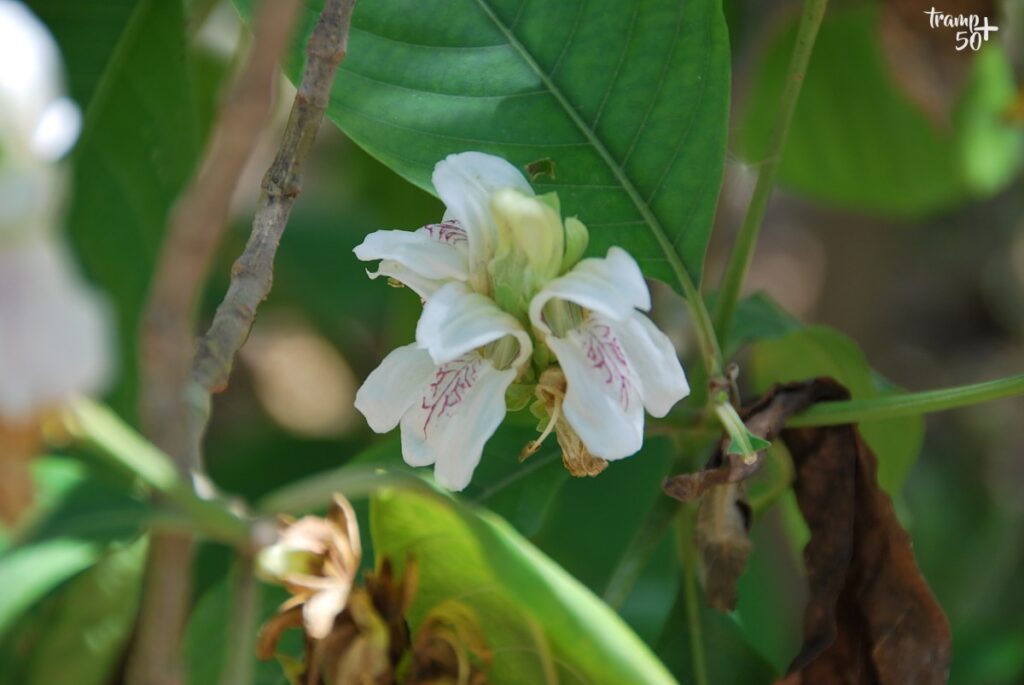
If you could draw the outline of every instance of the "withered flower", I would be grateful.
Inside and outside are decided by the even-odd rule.
[[[551,432],[555,432],[557,441],[562,451],[563,465],[574,477],[595,476],[602,472],[608,465],[607,460],[595,456],[591,453],[562,413],[562,405],[566,396],[567,384],[565,376],[560,367],[552,366],[543,372],[536,387],[536,394],[539,400],[530,408],[541,419],[543,426],[541,436],[527,444],[520,456],[520,462],[535,453]]]
[[[326,517],[307,516],[297,520],[284,519],[280,537],[277,542],[260,552],[258,566],[261,577],[268,581],[284,585],[293,596],[280,607],[276,619],[298,611],[307,634],[314,639],[324,639],[331,630],[337,617],[345,609],[362,557],[358,526],[352,506],[343,496],[336,495]]]
[[[336,617],[327,635],[317,639],[306,629],[306,649],[304,662],[293,666],[294,682],[309,685],[390,685],[396,682],[395,675],[398,664],[408,649],[410,642],[405,616],[415,591],[418,574],[415,562],[407,563],[402,577],[396,581],[390,560],[384,558],[377,573],[367,573],[365,585],[352,590],[345,608]],[[305,626],[299,606],[283,607],[261,630],[257,651],[258,657],[265,660],[273,658],[280,637],[285,629]]]
[[[447,601],[434,608],[419,627],[414,638],[407,676],[403,681],[406,685],[485,685],[489,681],[484,669],[490,664],[492,655],[485,640],[475,613],[466,605],[456,601]]]

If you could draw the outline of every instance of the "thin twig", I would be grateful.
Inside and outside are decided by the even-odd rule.
[[[178,462],[183,471],[199,467],[198,456],[187,442],[184,394],[193,359],[194,311],[211,263],[226,228],[231,199],[257,139],[270,117],[278,64],[287,46],[299,1],[262,2],[256,25],[256,36],[245,67],[220,112],[203,163],[173,211],[144,314],[140,344],[140,417],[147,436]]]
[[[220,112],[201,166],[172,214],[144,314],[140,342],[140,417],[143,429],[153,443],[171,457],[184,477],[199,468],[198,451],[187,435],[186,387],[193,358],[193,314],[211,262],[225,229],[231,198],[258,136],[269,118],[280,59],[287,47],[300,3],[296,0],[262,2],[256,22],[256,35],[246,65]],[[157,533],[152,538],[138,626],[126,673],[128,681],[137,685],[160,685],[180,682],[180,642],[187,616],[193,546],[192,536],[184,533]]]
[[[296,198],[300,192],[303,168],[325,112],[337,67],[343,58],[347,47],[348,31],[355,0],[327,0],[307,47],[307,64],[278,153],[263,179],[261,204],[254,218],[251,234],[244,251],[233,266],[231,283],[208,331],[199,341],[190,384],[190,435],[194,441],[200,441],[210,414],[210,395],[226,389],[235,355],[247,338],[254,321],[257,308],[271,290],[275,254]]]

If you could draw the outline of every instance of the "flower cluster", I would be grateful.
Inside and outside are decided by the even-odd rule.
[[[26,459],[34,450],[37,421],[45,412],[75,393],[96,392],[108,374],[106,312],[100,299],[79,280],[58,236],[66,181],[59,161],[77,138],[80,120],[78,109],[64,94],[60,54],[47,30],[20,1],[0,0],[0,485],[0,517],[13,520],[25,506],[31,493]]]
[[[635,260],[621,248],[611,247],[604,257],[582,258],[588,242],[588,229],[576,218],[563,219],[556,194],[537,196],[523,175],[505,160],[474,151],[448,156],[436,166],[431,180],[447,208],[441,222],[412,231],[388,230],[373,232],[354,250],[359,260],[380,262],[371,278],[385,276],[414,290],[425,301],[414,343],[394,350],[368,378],[357,394],[356,405],[376,432],[387,432],[400,425],[404,459],[414,467],[434,464],[437,482],[458,491],[469,483],[486,441],[494,433],[522,386],[535,386],[535,412],[542,416],[544,435],[555,430],[568,468],[576,475],[597,473],[606,462],[636,454],[643,441],[644,409],[659,418],[690,391],[671,341],[642,313],[651,307],[649,289]]]

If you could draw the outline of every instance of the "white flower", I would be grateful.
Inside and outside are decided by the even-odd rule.
[[[53,163],[66,153],[77,137],[80,126],[80,114],[75,104],[65,96],[60,56],[55,42],[46,29],[22,3],[11,0],[0,0],[0,240],[13,232],[39,228],[41,215],[52,217],[59,207],[61,179],[59,169]]]
[[[491,207],[491,199],[500,190],[511,189],[532,197],[533,192],[526,180],[519,171],[505,160],[478,152],[468,152],[450,156],[436,165],[432,178],[436,191],[447,207],[441,223],[424,226],[416,231],[386,230],[371,233],[355,250],[356,256],[363,261],[382,260],[377,272],[369,272],[370,277],[388,276],[404,284],[426,299],[449,281],[467,282],[474,291],[489,294],[488,267],[498,245],[498,228]]]
[[[400,425],[404,460],[415,467],[435,464],[435,477],[442,486],[459,491],[469,483],[484,446],[506,414],[505,393],[532,352],[531,338],[515,318],[504,312],[485,296],[472,292],[462,283],[452,282],[438,289],[427,302],[416,330],[417,343],[394,349],[369,376],[357,393],[355,404],[373,430],[384,433]]]
[[[551,403],[548,428],[540,438],[557,429],[560,444],[571,446],[574,474],[596,474],[605,460],[623,458],[641,449],[645,406],[654,416],[662,416],[689,391],[683,370],[667,337],[638,311],[650,309],[650,295],[636,262],[621,249],[612,248],[606,258],[579,261],[587,243],[587,228],[573,217],[563,220],[556,195],[535,196],[524,176],[506,161],[474,151],[446,157],[435,169],[432,182],[447,207],[442,222],[412,231],[379,231],[369,235],[354,251],[361,260],[381,260],[373,279],[383,274],[412,288],[426,301],[414,344],[394,350],[368,378],[357,394],[356,404],[374,431],[385,432],[401,425],[403,458],[413,466],[434,464],[437,480],[452,490],[467,486],[485,445],[506,414],[506,392],[514,381],[533,384],[544,375],[550,355],[543,347],[530,369],[535,337],[544,341],[563,369],[556,387],[537,388],[538,398]]]
[[[561,410],[590,453],[607,461],[631,456],[643,445],[644,407],[655,417],[664,416],[674,404],[690,393],[687,380],[671,342],[641,311],[650,309],[650,294],[639,267],[630,255],[620,248],[612,247],[605,258],[585,258],[566,274],[549,282],[531,301],[529,311],[531,323],[545,336],[545,342],[557,358],[568,383]]]
[[[103,303],[78,277],[55,236],[62,200],[62,171],[58,161],[74,141],[79,129],[78,109],[64,95],[61,60],[56,44],[43,25],[19,2],[0,0],[0,423],[29,423],[43,411],[74,393],[91,393],[100,389],[108,374],[107,314]]]
[[[0,247],[0,422],[25,422],[74,393],[91,393],[101,389],[109,374],[108,316],[103,301],[78,279],[60,247],[45,237],[17,244]]]

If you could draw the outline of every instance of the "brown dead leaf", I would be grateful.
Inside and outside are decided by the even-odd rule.
[[[812,535],[804,553],[810,593],[804,624],[804,644],[782,683],[786,685],[936,685],[946,682],[950,657],[950,629],[945,616],[916,565],[909,536],[900,526],[889,498],[876,484],[876,458],[860,437],[856,427],[849,425],[818,428],[790,429],[781,433],[797,467],[795,490],[798,502]],[[849,394],[834,381],[821,379],[811,383],[822,399],[845,399]]]

